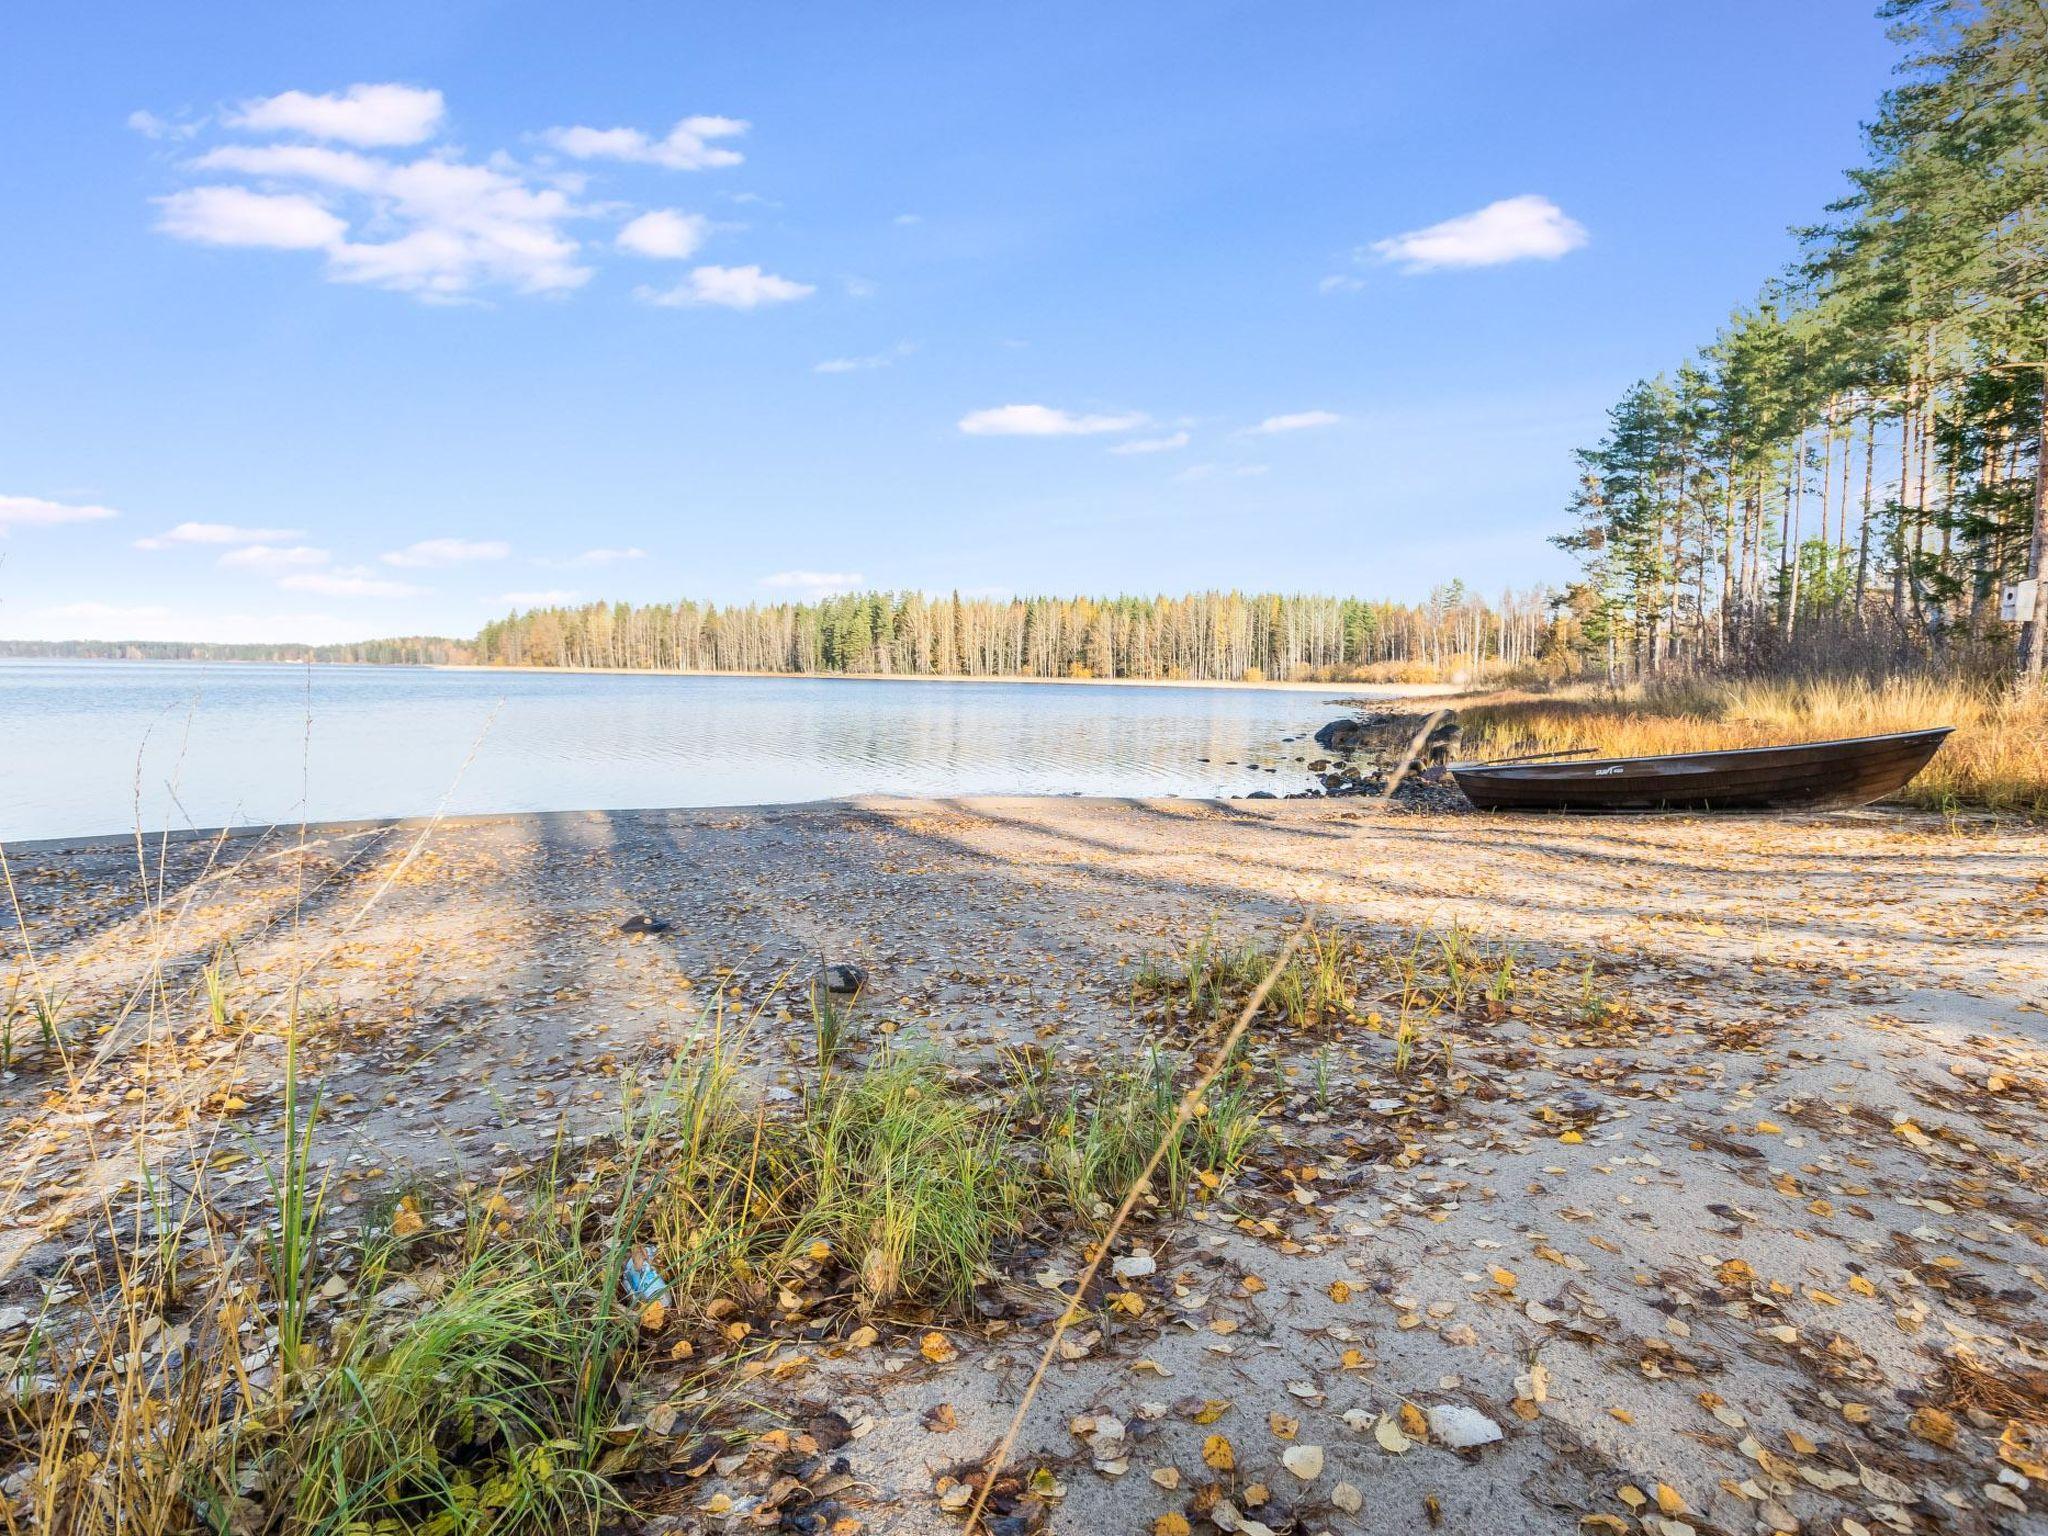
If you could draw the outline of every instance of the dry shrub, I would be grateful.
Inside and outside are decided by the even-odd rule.
[[[1477,758],[1589,748],[1602,755],[1634,756],[1822,740],[1952,724],[1957,731],[1934,760],[1901,794],[1910,803],[1942,807],[1972,805],[2038,815],[2048,813],[2048,694],[2020,695],[1973,681],[1899,675],[1887,678],[1723,679],[1705,677],[1652,681],[1613,691],[1588,689],[1554,695],[1500,694],[1461,712],[1468,750]]]

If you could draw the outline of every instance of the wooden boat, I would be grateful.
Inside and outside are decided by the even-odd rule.
[[[1466,797],[1479,809],[1590,814],[1671,811],[1831,810],[1867,804],[1901,788],[1930,760],[1953,728],[1939,728],[1833,741],[1644,757],[1538,761],[1531,759],[1451,764],[1450,770]]]

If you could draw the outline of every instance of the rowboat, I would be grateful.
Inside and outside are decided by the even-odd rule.
[[[1866,804],[1900,789],[1929,762],[1953,728],[1940,728],[1830,741],[1646,757],[1583,759],[1569,762],[1521,760],[1452,763],[1450,769],[1464,795],[1479,809],[1589,814],[1670,811],[1832,810]]]

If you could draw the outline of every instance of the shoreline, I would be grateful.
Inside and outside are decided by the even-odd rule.
[[[1439,696],[1475,691],[1469,683],[1404,683],[1213,680],[1153,678],[1069,678],[1026,676],[972,676],[956,674],[804,673],[645,668],[562,667],[523,665],[431,664],[422,669],[430,671],[608,676],[657,676],[835,682],[900,682],[993,685],[1160,688],[1310,692],[1342,691],[1358,697],[1372,692],[1389,699]]]
[[[462,673],[751,679],[826,682],[896,682],[1007,685],[1252,690],[1288,692],[1341,692],[1353,697],[1374,696],[1390,699],[1444,696],[1487,691],[1484,684],[1469,682],[1415,683],[1352,681],[1244,680],[1165,678],[1081,678],[939,674],[748,671],[627,667],[570,667],[465,663],[345,662],[200,658],[0,656],[0,661],[62,662],[128,666],[314,667]]]

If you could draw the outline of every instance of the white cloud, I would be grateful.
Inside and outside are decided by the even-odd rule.
[[[303,529],[250,528],[220,523],[186,521],[161,534],[135,540],[135,548],[147,550],[159,550],[180,544],[223,545],[278,543],[303,537]]]
[[[329,551],[311,546],[285,546],[258,543],[231,550],[219,557],[217,564],[228,569],[277,570],[326,565],[331,557]]]
[[[577,160],[602,159],[659,166],[667,169],[690,170],[730,167],[743,162],[740,152],[710,142],[744,135],[749,125],[744,120],[715,116],[689,116],[677,122],[664,138],[655,139],[640,129],[628,128],[597,129],[583,126],[549,129],[541,137],[558,151]]]
[[[1145,425],[1147,418],[1141,413],[1097,414],[1079,414],[1039,404],[1010,404],[969,413],[958,421],[959,430],[968,435],[1045,436],[1090,435],[1123,432]]]
[[[635,547],[599,547],[586,550],[573,557],[568,563],[575,565],[603,565],[645,558],[648,554],[644,548]]]
[[[710,306],[747,310],[801,299],[814,293],[816,287],[762,271],[757,264],[739,267],[701,266],[693,269],[686,280],[672,289],[659,290],[643,287],[635,292],[642,301],[661,307]]]
[[[813,371],[822,374],[836,374],[863,371],[886,367],[916,351],[916,343],[905,341],[886,351],[868,355],[827,359],[814,365]]]
[[[622,228],[616,240],[619,249],[641,256],[660,259],[684,259],[693,254],[703,243],[709,228],[709,221],[701,215],[689,214],[670,209],[648,211],[633,219]]]
[[[1248,435],[1276,435],[1337,424],[1342,418],[1335,413],[1325,410],[1311,410],[1270,416],[1248,430]]]
[[[820,596],[860,589],[865,584],[865,577],[858,573],[790,570],[770,574],[760,579],[760,586],[774,590],[794,592],[801,596]]]
[[[509,545],[501,541],[469,541],[453,538],[437,538],[417,542],[402,549],[385,553],[380,557],[386,565],[413,568],[427,568],[481,561],[493,561],[506,558],[510,553]]]
[[[114,509],[92,504],[72,504],[55,502],[36,497],[0,495],[0,536],[18,526],[43,526],[102,520],[120,515]]]
[[[162,211],[157,228],[175,238],[201,244],[299,250],[332,248],[340,242],[347,231],[347,224],[314,199],[296,194],[262,194],[243,187],[218,185],[187,189],[156,200]]]
[[[582,594],[574,590],[560,589],[547,589],[536,591],[517,591],[500,594],[496,602],[519,608],[538,608],[564,605],[578,600]]]
[[[296,573],[282,577],[277,585],[287,590],[311,592],[324,595],[350,597],[399,597],[420,595],[427,590],[411,584],[354,573],[337,571]]]
[[[483,282],[501,283],[524,292],[560,291],[582,285],[592,270],[577,263],[581,246],[561,225],[583,213],[560,188],[529,185],[520,169],[506,161],[487,166],[434,156],[403,163],[349,151],[308,145],[229,146],[216,147],[193,163],[202,170],[235,172],[272,181],[306,181],[359,199],[359,228],[397,232],[384,239],[350,240],[348,225],[324,206],[302,197],[258,194],[242,188],[198,188],[252,202],[290,203],[318,211],[285,228],[298,239],[235,241],[323,249],[332,281],[360,282],[443,299],[462,295]],[[182,238],[207,238],[167,219],[163,227]],[[196,194],[182,193],[163,201],[168,205]]]
[[[1474,212],[1373,243],[1371,251],[1385,260],[1402,263],[1407,272],[1491,266],[1523,259],[1555,259],[1586,244],[1588,232],[1544,196],[1528,194],[1495,202]]]
[[[1368,286],[1364,279],[1352,274],[1329,274],[1318,282],[1318,291],[1323,294],[1361,291]]]
[[[128,114],[126,125],[133,131],[153,140],[186,140],[198,133],[201,122],[168,120],[146,109],[139,109]]]
[[[259,133],[291,132],[368,147],[413,145],[432,137],[445,113],[441,91],[387,83],[351,85],[344,93],[316,95],[294,90],[245,103],[226,118],[228,125]]]
[[[1161,437],[1131,440],[1114,446],[1108,451],[1120,455],[1156,453],[1174,451],[1187,446],[1191,439],[1188,431],[1183,430]]]
[[[915,213],[903,213],[895,216],[892,222],[898,227],[911,227],[924,223],[923,216]]]

